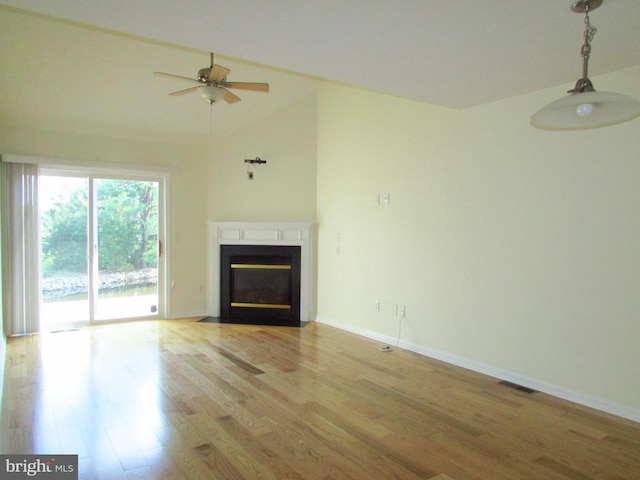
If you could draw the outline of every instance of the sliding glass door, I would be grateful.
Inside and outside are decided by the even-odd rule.
[[[154,179],[130,178],[86,175],[73,176],[51,172],[40,175],[39,190],[41,225],[42,292],[41,325],[44,330],[67,324],[95,322],[128,318],[155,317],[162,313],[161,285],[164,270],[160,261],[161,229],[163,224],[162,193],[162,182]]]

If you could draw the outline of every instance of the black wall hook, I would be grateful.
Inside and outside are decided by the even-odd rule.
[[[268,162],[258,157],[254,158],[256,159],[245,159],[244,161],[245,163],[254,164],[265,164]]]

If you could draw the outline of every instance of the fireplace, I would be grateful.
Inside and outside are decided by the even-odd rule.
[[[220,315],[222,319],[236,323],[253,323],[294,326],[300,325],[300,247],[292,246],[249,245],[222,245],[220,249]]]
[[[209,253],[208,266],[208,301],[207,312],[209,316],[225,322],[299,326],[313,319],[312,224],[302,223],[257,223],[213,222],[208,224],[209,229],[208,240]]]

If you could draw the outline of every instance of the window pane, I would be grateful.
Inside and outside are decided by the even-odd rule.
[[[41,219],[41,291],[43,304],[41,310],[41,325],[44,330],[63,324],[89,320],[88,269],[88,178],[83,178],[40,175],[39,180],[39,204]]]
[[[112,179],[96,179],[97,218],[98,272],[98,295],[96,305],[96,320],[112,319],[156,315],[158,302],[157,278],[158,256],[158,182]]]

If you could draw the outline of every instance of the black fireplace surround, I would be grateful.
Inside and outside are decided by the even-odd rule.
[[[301,247],[296,246],[244,245],[220,245],[220,320],[231,323],[289,326],[300,326]]]

